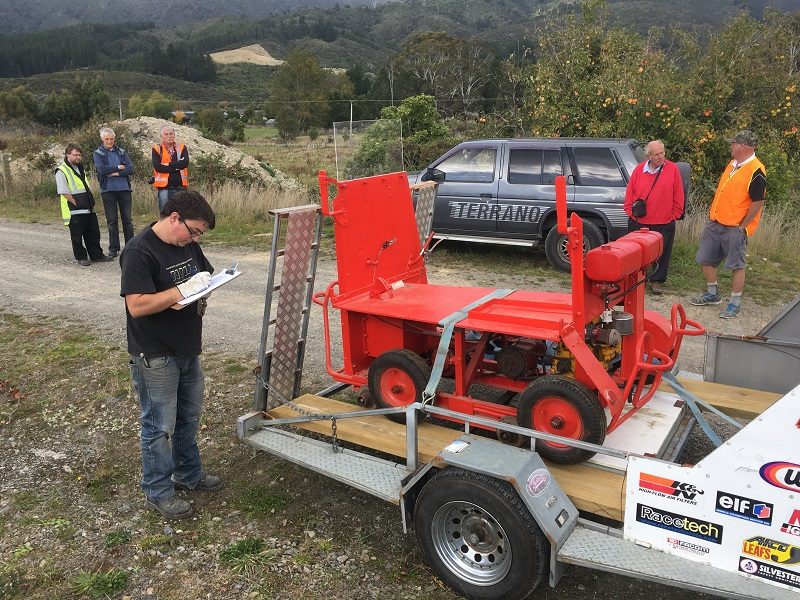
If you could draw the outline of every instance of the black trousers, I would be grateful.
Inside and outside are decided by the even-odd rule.
[[[132,211],[132,204],[131,191],[126,191],[107,191],[101,193],[103,201],[106,220],[108,228],[109,252],[119,252],[120,248],[120,244],[118,222],[118,212],[121,219],[124,238],[126,244],[134,235],[131,213]]]
[[[69,228],[72,245],[73,253],[76,260],[83,260],[87,258],[87,251],[90,259],[94,260],[102,257],[104,253],[100,244],[100,231],[97,216],[94,212],[87,214],[80,214],[71,216],[69,224]]]
[[[641,224],[630,218],[628,220],[628,232],[630,232],[645,228],[661,233],[663,237],[663,251],[659,259],[655,270],[650,277],[650,281],[662,283],[666,281],[668,270],[675,234],[675,221],[665,224]]]

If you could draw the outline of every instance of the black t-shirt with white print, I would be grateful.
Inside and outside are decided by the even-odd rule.
[[[152,224],[128,241],[120,257],[120,266],[122,270],[120,295],[156,293],[173,287],[188,280],[195,274],[201,271],[213,272],[213,268],[203,253],[199,244],[193,242],[181,247],[164,242],[152,231]],[[136,356],[143,354],[147,357],[169,356],[184,357],[198,356],[201,352],[202,318],[195,303],[178,310],[168,308],[155,314],[134,319],[126,308],[128,352]]]

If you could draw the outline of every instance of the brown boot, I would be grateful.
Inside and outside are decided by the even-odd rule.
[[[663,284],[660,282],[652,282],[651,285],[651,291],[653,295],[662,295],[663,293]]]

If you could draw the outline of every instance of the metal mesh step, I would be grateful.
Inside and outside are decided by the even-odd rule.
[[[406,466],[344,449],[334,453],[332,444],[308,438],[298,434],[272,428],[265,428],[245,438],[247,443],[257,448],[288,460],[392,503],[399,504],[401,481],[407,474]]]
[[[702,564],[691,562],[659,551],[638,546],[628,541],[578,525],[558,553],[558,559],[563,562],[651,581],[729,598],[769,600],[800,600],[800,594]]]

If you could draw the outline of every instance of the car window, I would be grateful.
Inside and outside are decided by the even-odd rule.
[[[479,182],[488,183],[494,181],[494,176],[496,157],[496,148],[465,148],[458,151],[438,164],[436,168],[446,173],[446,182]]]
[[[520,149],[511,149],[509,157],[509,163],[508,182],[514,184],[552,184],[556,176],[562,173],[560,154],[559,150],[547,150],[524,148]]]
[[[592,148],[578,147],[573,150],[580,184],[588,186],[601,186],[622,187],[626,185],[614,156],[609,148]]]

